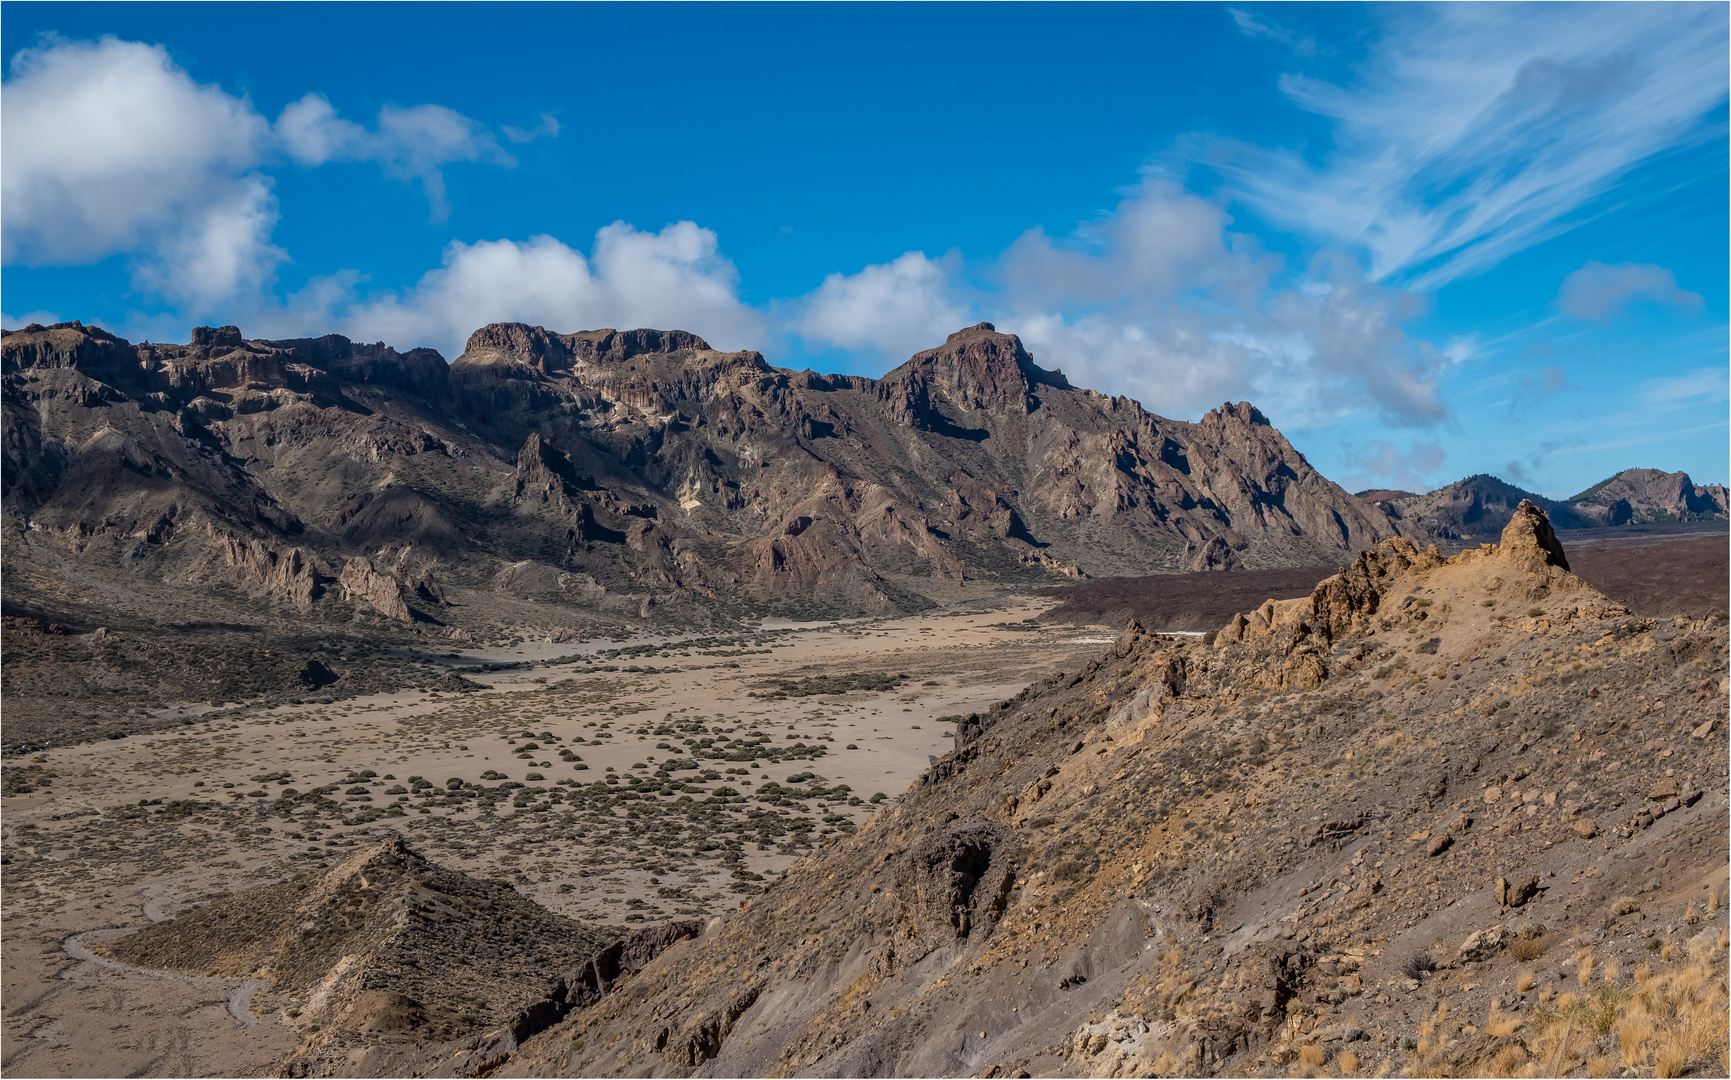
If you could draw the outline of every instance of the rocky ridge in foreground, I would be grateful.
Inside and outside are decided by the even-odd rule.
[[[1206,645],[1130,631],[1100,660],[958,724],[955,750],[860,833],[825,846],[691,947],[646,965],[607,997],[524,1042],[498,1075],[1269,1075],[1324,1067],[1368,1073],[1598,1075],[1626,1060],[1640,1069],[1726,1068],[1726,626],[1722,620],[1638,620],[1573,576],[1542,512],[1520,506],[1499,542],[1446,559],[1399,539],[1383,541],[1308,596],[1238,616]],[[1646,1034],[1617,1034],[1621,1016],[1644,1021]]]

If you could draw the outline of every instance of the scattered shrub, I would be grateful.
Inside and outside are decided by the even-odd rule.
[[[1405,977],[1413,979],[1421,979],[1426,974],[1435,970],[1436,965],[1434,960],[1426,951],[1414,951],[1402,962],[1401,971]]]

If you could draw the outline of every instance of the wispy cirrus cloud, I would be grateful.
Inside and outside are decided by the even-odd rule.
[[[1422,292],[1485,270],[1511,255],[1584,222],[1632,169],[1657,155],[1724,137],[1723,127],[1705,119],[1727,97],[1726,8],[1722,5],[1445,5],[1395,5],[1382,34],[1350,81],[1331,83],[1297,73],[1282,76],[1281,87],[1298,106],[1335,120],[1334,145],[1321,155],[1220,141],[1206,143],[1201,158],[1221,170],[1231,192],[1270,221],[1367,253],[1373,279],[1400,281]]]
[[[1288,46],[1300,57],[1309,57],[1317,53],[1317,44],[1313,36],[1296,31],[1267,15],[1236,8],[1228,8],[1228,13],[1241,33],[1249,37],[1272,40]]]

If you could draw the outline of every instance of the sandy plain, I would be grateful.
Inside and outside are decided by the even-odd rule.
[[[101,942],[215,896],[329,866],[352,848],[396,831],[425,856],[474,876],[500,878],[545,907],[602,929],[728,911],[829,834],[854,829],[951,746],[949,718],[988,706],[1053,671],[1078,667],[1111,640],[1108,630],[1035,623],[1051,599],[1017,597],[890,620],[795,625],[770,623],[723,641],[695,636],[576,643],[530,642],[445,655],[446,662],[480,687],[464,693],[417,692],[256,708],[175,707],[179,728],[48,750],[31,758],[48,784],[3,800],[3,1010],[0,1067],[7,1075],[249,1075],[267,1070],[297,1042],[266,982],[142,970],[103,959]],[[481,799],[451,798],[451,780],[494,791]]]

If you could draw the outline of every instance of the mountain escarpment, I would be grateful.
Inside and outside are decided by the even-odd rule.
[[[31,564],[7,582],[19,605],[49,616],[58,611],[43,581],[66,581],[68,566],[111,596],[159,587],[277,604],[288,617],[368,619],[436,631],[484,618],[473,599],[561,604],[625,619],[752,610],[855,615],[917,609],[980,580],[1008,583],[1090,575],[1338,562],[1393,532],[1385,516],[1320,476],[1250,404],[1225,405],[1192,424],[1158,417],[1133,401],[1075,388],[987,323],[964,330],[878,379],[777,370],[755,352],[720,353],[685,331],[605,330],[560,334],[515,323],[482,327],[452,364],[431,350],[357,344],[338,336],[276,341],[246,339],[235,327],[199,328],[188,345],[136,344],[75,322],[4,335],[4,513],[10,551]]]

